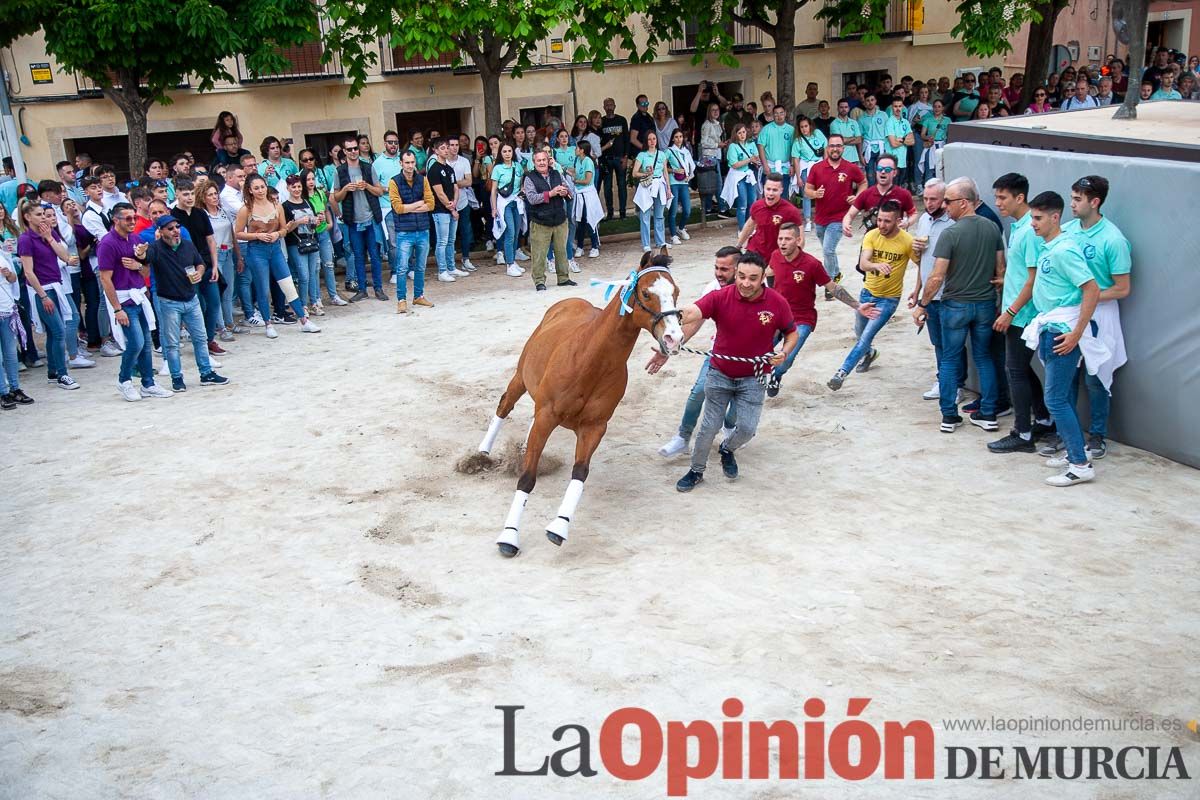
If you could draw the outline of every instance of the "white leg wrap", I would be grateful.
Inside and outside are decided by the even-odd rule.
[[[520,522],[529,494],[523,491],[517,490],[515,494],[506,519],[504,529],[495,543],[499,544],[504,543],[519,548],[519,532]]]
[[[558,511],[558,515],[547,527],[548,532],[555,534],[563,539],[567,539],[570,521],[575,512],[583,492],[584,485],[583,481],[573,479],[570,482]]]
[[[480,444],[478,450],[483,453],[490,454],[503,423],[503,419],[494,415],[489,426],[488,430]]]

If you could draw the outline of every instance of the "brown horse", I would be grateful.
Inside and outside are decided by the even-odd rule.
[[[627,386],[627,362],[642,328],[654,335],[664,353],[677,353],[683,338],[676,302],[679,290],[660,256],[649,266],[633,273],[603,310],[580,298],[559,301],[550,307],[524,347],[515,373],[502,397],[478,451],[489,454],[502,424],[522,395],[528,392],[536,405],[516,492],[497,545],[501,554],[509,558],[519,553],[519,526],[524,506],[535,484],[539,460],[551,432],[559,426],[574,431],[577,439],[572,476],[556,518],[546,527],[547,538],[559,547],[567,539],[569,523],[582,494],[591,459]]]

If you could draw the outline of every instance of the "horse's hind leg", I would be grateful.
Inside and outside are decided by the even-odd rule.
[[[545,445],[551,433],[557,425],[556,421],[549,413],[535,413],[534,423],[530,431],[521,471],[512,503],[506,520],[504,529],[496,542],[501,554],[507,557],[513,557],[519,553],[519,535],[520,521],[526,502],[536,483],[538,465]]]
[[[547,540],[560,547],[567,540],[570,521],[581,498],[585,482],[590,470],[590,461],[606,431],[607,422],[582,428],[577,433],[577,441],[575,459],[572,471],[572,478],[569,484],[555,519],[546,527]]]
[[[483,439],[480,444],[478,450],[486,454],[490,453],[504,421],[511,412],[517,401],[525,394],[526,390],[521,374],[522,374],[520,363],[515,373],[499,402],[496,412]]]

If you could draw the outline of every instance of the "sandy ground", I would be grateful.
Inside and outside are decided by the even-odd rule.
[[[742,698],[748,719],[802,721],[805,698],[825,699],[827,730],[844,720],[847,697],[872,698],[864,720],[929,720],[937,735],[937,775],[943,775],[946,745],[1179,745],[1192,775],[1200,771],[1200,737],[1183,733],[948,733],[944,718],[1145,716],[1167,724],[1197,717],[1197,471],[1116,443],[1093,485],[1052,490],[1039,458],[987,454],[988,434],[971,427],[942,436],[935,404],[919,397],[933,380],[932,348],[904,319],[881,333],[879,366],[833,395],[823,385],[852,343],[850,310],[820,302],[821,322],[741,460],[743,478],[727,483],[713,458],[707,483],[686,497],[673,489],[687,462],[664,462],[654,450],[673,433],[700,359],[685,354],[654,378],[643,373],[649,338],[633,351],[629,391],[600,447],[566,548],[555,548],[542,536],[569,479],[565,467],[543,475],[525,513],[523,555],[503,561],[493,547],[515,486],[510,474],[457,475],[453,465],[477,445],[526,339],[547,306],[565,295],[497,274],[490,265],[473,278],[428,289],[437,307],[406,318],[374,300],[326,316],[322,335],[242,336],[224,360],[230,387],[192,391],[168,400],[126,404],[115,394],[115,360],[77,375],[82,391],[45,389],[39,374],[23,373],[38,404],[0,417],[4,492],[0,572],[0,796],[7,798],[662,798],[666,767],[642,782],[619,782],[602,769],[597,751],[601,721],[620,706],[643,706],[665,720],[720,720],[725,697]],[[870,781],[694,781],[693,798],[872,797],[1196,798],[1192,782],[883,781]],[[517,719],[518,765],[528,770],[555,749],[553,729],[574,722],[591,729],[593,778],[503,777],[501,704],[527,706]],[[677,248],[676,276],[687,300],[710,278],[711,253],[731,238],[729,226]],[[636,242],[610,246],[583,276],[619,277],[639,255]],[[532,406],[520,403],[501,442],[523,438]],[[569,462],[574,438],[558,431],[547,452]],[[858,249],[844,241],[844,265]],[[600,298],[584,285],[570,294]]]

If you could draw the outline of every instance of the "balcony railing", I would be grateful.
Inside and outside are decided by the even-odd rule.
[[[447,52],[428,59],[418,54],[408,57],[402,47],[389,47],[387,39],[381,39],[379,43],[381,55],[381,68],[384,75],[395,74],[451,70],[459,54],[455,52]]]
[[[76,73],[75,78],[77,86],[77,95],[84,97],[102,97],[102,89],[90,78],[81,74]],[[190,88],[190,82],[186,79],[175,88],[182,89],[186,89]],[[121,84],[114,79],[112,82],[115,88],[119,88]]]
[[[734,50],[741,50],[755,49],[763,47],[763,38],[762,31],[756,27],[745,25],[729,20],[724,26],[726,31],[732,36]],[[698,48],[699,24],[693,20],[686,23],[684,37],[671,40],[669,51],[673,53],[686,53],[695,52]]]
[[[279,52],[290,65],[279,72],[264,74],[253,74],[248,68],[243,56],[237,56],[237,79],[243,83],[275,82],[317,80],[343,77],[339,56],[335,53],[330,63],[322,63],[323,48],[322,43],[330,24],[324,17],[319,17],[320,36],[318,40],[296,46],[280,48]]]
[[[893,0],[889,5],[882,33],[882,37],[900,36],[912,33],[914,27],[912,23],[910,6],[908,0]],[[842,32],[842,26],[832,21],[826,21],[825,41],[841,41],[861,38],[861,33],[846,34]]]

